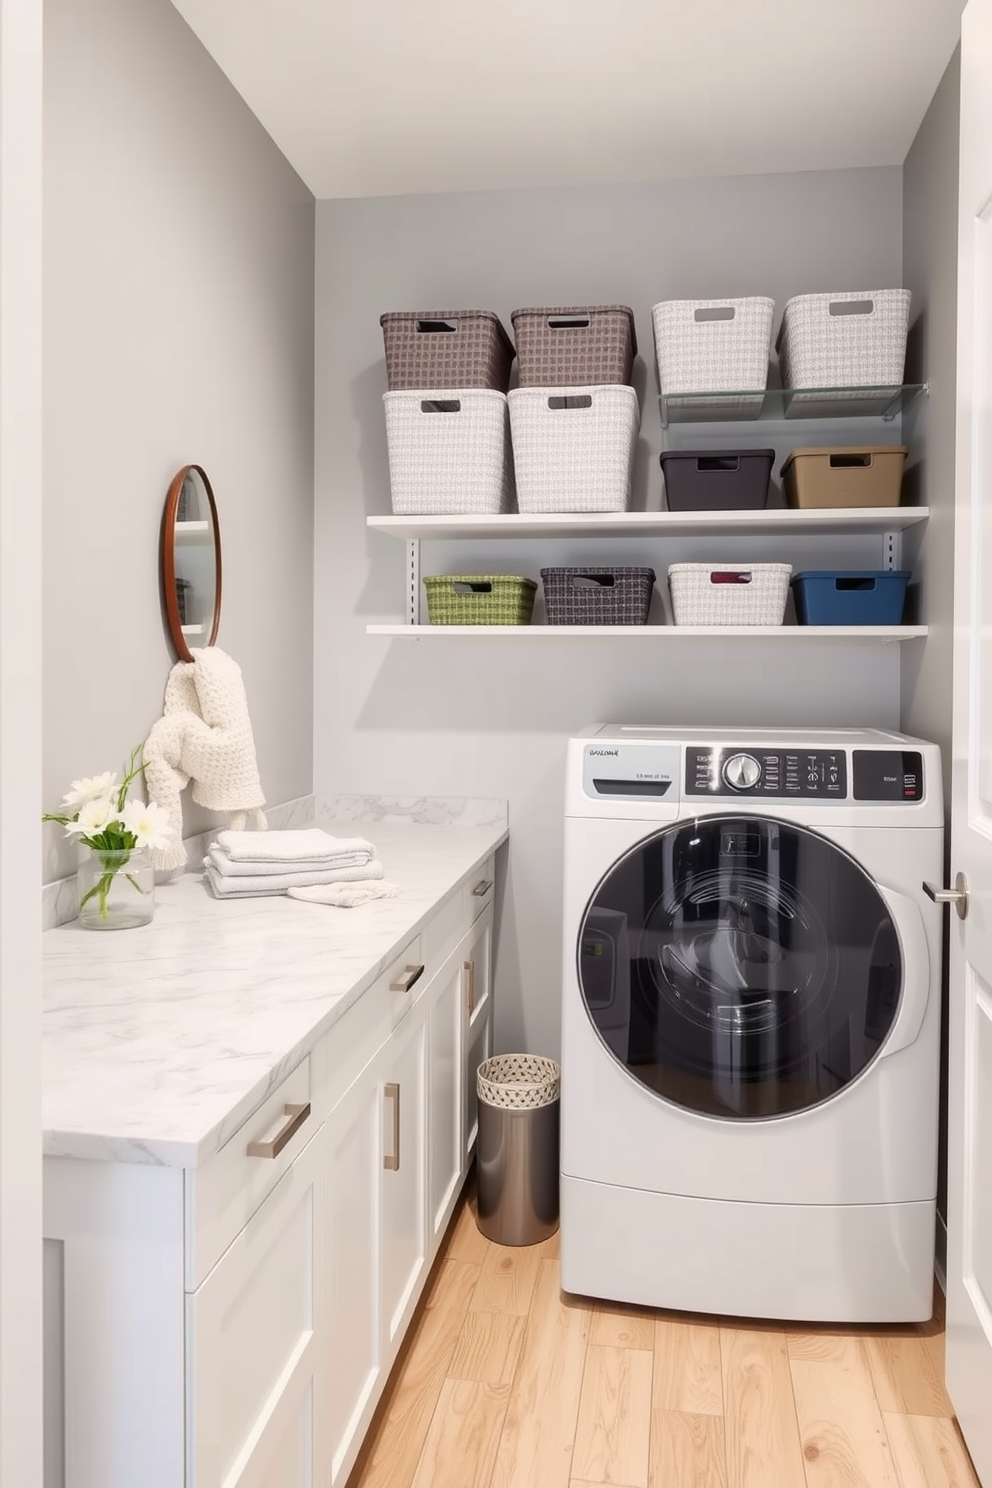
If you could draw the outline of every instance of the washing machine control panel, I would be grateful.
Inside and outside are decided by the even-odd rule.
[[[709,748],[691,746],[686,750],[686,795],[843,799],[848,795],[847,752],[799,749],[793,751],[727,747]]]

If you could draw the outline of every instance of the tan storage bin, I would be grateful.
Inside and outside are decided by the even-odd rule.
[[[794,450],[783,465],[781,474],[788,506],[802,508],[853,508],[894,507],[899,506],[903,471],[907,447],[890,445],[881,447],[816,448]]]

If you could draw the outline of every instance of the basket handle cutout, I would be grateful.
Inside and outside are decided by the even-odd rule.
[[[737,312],[735,306],[716,307],[699,308],[694,311],[694,319],[698,323],[734,320]]]
[[[751,584],[753,575],[748,571],[712,571],[709,576],[710,584]]]
[[[590,324],[590,316],[550,316],[547,320],[548,329],[555,330],[587,329]]]
[[[468,582],[464,581],[457,581],[452,584],[452,591],[458,595],[481,594],[492,594],[493,587],[492,583],[487,581]]]
[[[602,574],[572,575],[570,580],[571,586],[578,589],[604,589],[614,587],[616,583],[615,575],[604,573]]]
[[[696,465],[697,471],[701,473],[725,471],[730,472],[738,472],[740,468],[740,456],[726,456],[714,455],[697,458]]]
[[[554,411],[569,409],[589,409],[592,405],[592,395],[576,395],[564,396],[556,395],[548,398],[548,409]]]
[[[444,414],[457,413],[461,411],[461,400],[454,399],[450,400],[421,400],[421,413],[429,414],[440,413]]]
[[[418,319],[415,324],[417,333],[422,334],[457,333],[459,326],[457,320],[439,319]]]
[[[874,301],[870,299],[861,300],[830,302],[829,307],[829,315],[834,316],[846,316],[871,314],[874,310]]]
[[[873,462],[873,456],[869,454],[831,454],[829,458],[829,465],[831,469],[860,468],[870,468]]]
[[[858,578],[848,577],[849,578],[839,577],[835,579],[836,592],[874,592],[877,586],[877,582],[875,578],[862,577]]]

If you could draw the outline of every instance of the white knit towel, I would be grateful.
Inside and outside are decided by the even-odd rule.
[[[192,800],[208,809],[230,812],[232,828],[242,829],[250,815],[259,829],[266,826],[251,723],[240,667],[218,647],[192,649],[193,662],[174,665],[166,686],[163,717],[153,725],[144,747],[145,780],[149,799],[166,808],[175,833],[175,847],[154,853],[155,867],[172,870],[185,864],[188,856],[182,841],[181,791],[192,781]]]
[[[396,897],[400,892],[397,885],[384,880],[377,882],[360,882],[288,889],[288,896],[308,902],[344,908],[354,908],[373,900]]]
[[[337,838],[319,828],[269,831],[262,836],[256,832],[221,830],[212,846],[231,863],[250,871],[247,865],[264,864],[266,871],[271,871],[270,865],[315,866],[347,866],[370,861],[377,855],[374,846],[363,838]]]
[[[384,875],[383,865],[378,860],[359,866],[334,869],[322,869],[300,872],[295,871],[273,872],[267,875],[237,876],[221,874],[216,869],[210,856],[203,859],[207,877],[216,896],[222,898],[266,896],[285,893],[289,888],[382,879]]]
[[[226,876],[269,876],[275,873],[322,872],[330,876],[335,870],[348,869],[360,869],[358,877],[367,876],[364,871],[368,864],[374,860],[374,855],[347,855],[339,858],[279,859],[267,861],[235,860],[224,854],[215,842],[209,845],[207,857],[216,871]]]

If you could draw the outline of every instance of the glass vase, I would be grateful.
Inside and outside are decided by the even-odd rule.
[[[78,851],[77,883],[80,926],[91,929],[112,930],[136,927],[149,923],[154,916],[154,870],[150,852],[147,848],[113,851],[100,851],[79,843]]]

